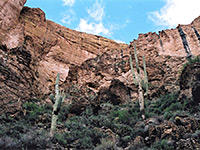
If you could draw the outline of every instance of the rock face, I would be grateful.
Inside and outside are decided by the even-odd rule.
[[[181,37],[178,31],[178,27],[175,29],[167,30],[159,32],[159,34],[154,33],[140,34],[138,39],[133,41],[131,44],[132,50],[134,41],[139,52],[138,53],[139,57],[145,56],[146,58],[147,69],[150,83],[155,86],[154,89],[157,88],[159,89],[162,86],[164,86],[166,90],[173,91],[178,89],[179,88],[178,81],[183,64],[187,62],[185,58],[187,54],[186,54]],[[199,33],[200,29],[200,17],[199,17],[193,21],[190,25],[182,25],[180,26],[183,30],[186,35],[186,37],[187,41],[192,53],[192,55],[197,56],[200,54],[200,42],[192,26],[195,28],[198,33]]]
[[[179,81],[183,64],[187,62],[186,54],[181,37],[178,31],[178,27],[175,29],[167,30],[159,32],[159,34],[154,33],[140,34],[138,39],[131,42],[128,48],[121,49],[115,50],[107,51],[100,56],[96,58],[85,61],[80,67],[71,68],[67,80],[71,84],[77,84],[81,86],[84,85],[96,92],[104,90],[110,91],[111,85],[112,80],[118,80],[125,85],[125,88],[129,94],[129,98],[126,100],[134,100],[138,97],[137,92],[137,87],[134,83],[132,77],[133,79],[130,69],[129,54],[130,50],[133,55],[134,53],[134,43],[135,43],[138,55],[139,62],[141,71],[143,76],[144,72],[143,69],[142,56],[145,56],[146,61],[149,84],[149,94],[150,98],[154,98],[164,93],[169,92],[179,91]],[[186,38],[189,46],[194,57],[200,55],[200,42],[198,37],[195,32],[200,32],[200,16],[189,25],[180,25],[186,35]],[[115,86],[115,90],[111,92],[113,93],[119,93],[121,86]],[[133,65],[136,69],[135,61],[133,58]],[[108,97],[107,100],[110,100],[109,95],[105,96],[102,98]],[[191,27],[192,25],[195,29],[195,30]],[[110,92],[103,92],[106,93],[110,93]],[[100,97],[99,101],[102,99]]]
[[[1,63],[0,72],[0,87],[1,101],[0,106],[1,108],[0,113],[4,111],[14,112],[20,108],[22,102],[40,97],[41,98],[50,92],[49,88],[54,84],[57,72],[60,72],[61,76],[61,81],[64,81],[68,74],[70,66],[78,66],[88,59],[93,58],[112,48],[127,47],[127,44],[119,44],[111,40],[99,36],[78,32],[59,25],[51,21],[46,20],[44,12],[40,8],[33,9],[23,6],[26,0],[4,0],[0,2],[1,9],[0,16],[0,46],[1,44],[0,53],[0,59]],[[15,106],[19,105],[19,107]]]
[[[35,80],[31,66],[32,57],[29,51],[24,47],[19,47],[11,49],[11,50],[6,48],[6,47],[1,45],[0,48],[0,96],[1,94],[0,103],[0,114],[3,112],[15,112],[15,110],[21,110],[21,106],[23,102],[30,100],[36,95],[34,92],[34,83],[33,81]]]
[[[178,117],[175,117],[174,121],[167,121],[158,123],[154,122],[148,122],[148,120],[145,123],[144,132],[143,137],[140,137],[141,140],[139,144],[144,143],[147,145],[150,145],[159,139],[163,140],[163,139],[167,141],[166,145],[170,146],[174,145],[175,149],[179,150],[184,149],[198,149],[199,145],[200,147],[198,135],[196,137],[195,134],[196,134],[195,131],[199,129],[199,119],[195,118],[187,117],[182,117],[176,116]],[[133,143],[134,145],[132,148],[134,148],[134,146],[137,146],[138,143]],[[138,137],[136,137],[134,141],[135,142],[136,141]],[[148,119],[150,120],[153,118]]]
[[[2,0],[0,3],[1,8],[0,13],[0,24],[1,30],[6,30],[10,29],[15,26],[18,22],[18,19],[20,15],[20,13],[23,7],[26,2],[26,0]]]
[[[182,99],[186,98],[191,101],[194,105],[199,105],[200,103],[200,95],[199,97],[200,91],[200,67],[199,63],[200,61],[198,61],[198,62],[190,64],[189,64],[184,68],[180,77],[180,88],[181,92],[179,98],[180,99]]]
[[[182,65],[187,61],[185,58],[186,54],[183,45],[182,40],[179,34],[178,29],[164,30],[158,34],[154,33],[140,34],[138,39],[133,41],[129,46],[125,44],[120,44],[100,36],[93,35],[75,31],[59,25],[51,21],[46,20],[44,12],[38,8],[34,8],[22,7],[26,0],[4,0],[0,2],[1,9],[0,14],[0,46],[0,59],[1,63],[0,68],[0,87],[1,101],[0,106],[1,108],[0,113],[7,110],[14,112],[11,108],[18,108],[16,106],[25,101],[48,96],[52,91],[54,85],[57,72],[61,74],[62,88],[66,88],[70,85],[75,85],[79,87],[87,87],[93,92],[97,94],[95,101],[105,101],[112,99],[113,103],[119,103],[130,99],[135,100],[137,97],[137,87],[134,83],[130,69],[129,54],[130,50],[133,55],[133,42],[136,46],[141,70],[143,70],[142,63],[142,56],[145,55],[146,59],[147,69],[150,87],[149,96],[154,97],[169,91],[179,90],[179,78]],[[184,32],[190,48],[193,55],[196,56],[200,54],[200,37],[197,36],[200,32],[200,16],[189,25],[180,25]],[[135,60],[133,60],[133,66],[135,67]]]
[[[1,8],[0,13],[0,42],[5,45],[10,49],[12,48],[16,48],[18,46],[24,44],[22,43],[23,39],[23,25],[18,21],[19,19],[20,13],[22,9],[24,4],[25,4],[26,0],[2,0],[0,3]]]
[[[25,7],[21,13],[21,22],[24,23],[24,29],[25,43],[31,50],[32,55],[34,55],[37,63],[38,81],[38,87],[44,95],[48,91],[48,87],[54,84],[55,77],[58,71],[60,73],[61,81],[64,81],[68,75],[70,65],[79,65],[89,58],[93,58],[105,51],[112,48],[123,47],[127,46],[124,44],[118,44],[111,40],[98,36],[88,34],[75,31],[61,26],[55,23],[45,19],[45,15],[43,11],[39,9],[33,9]]]

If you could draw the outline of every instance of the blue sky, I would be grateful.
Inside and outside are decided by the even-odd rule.
[[[93,34],[100,35],[104,37],[112,39],[118,42],[128,43],[134,40],[132,39],[137,39],[139,33],[156,32],[166,29],[171,28],[175,28],[179,24],[187,24],[191,23],[194,19],[200,15],[200,0],[27,0],[25,6],[28,6],[32,8],[40,8],[46,13],[46,18],[69,28],[80,31]]]

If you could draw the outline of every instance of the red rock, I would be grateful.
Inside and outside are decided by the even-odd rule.
[[[31,9],[23,6],[26,0],[5,0],[0,3],[2,9],[0,13],[1,26],[0,31],[0,59],[1,63],[0,72],[0,92],[2,96],[0,107],[9,110],[9,102],[16,103],[19,99],[23,102],[37,97],[42,98],[47,96],[53,90],[57,73],[59,72],[62,85],[62,88],[67,88],[68,85],[77,84],[78,87],[85,86],[97,93],[102,89],[112,89],[112,92],[121,97],[125,101],[124,99],[133,100],[137,100],[137,86],[134,84],[130,69],[129,56],[129,51],[133,51],[133,41],[129,45],[116,43],[112,40],[99,36],[75,31],[57,24],[49,20],[46,20],[44,12],[38,8]],[[179,78],[182,66],[187,61],[185,58],[186,54],[177,28],[176,29],[164,30],[158,34],[154,33],[140,34],[138,39],[134,41],[136,44],[142,76],[143,76],[142,57],[145,54],[148,75],[150,87],[149,92],[150,97],[154,97],[169,91],[175,91],[179,90]],[[200,33],[200,16],[188,25],[181,25],[187,39],[193,55],[196,56],[200,54],[200,43],[191,25]],[[123,85],[125,89],[129,89],[124,95],[119,93],[121,86],[116,86],[112,88],[112,81],[119,81],[119,85]],[[134,59],[133,64],[135,68]]]

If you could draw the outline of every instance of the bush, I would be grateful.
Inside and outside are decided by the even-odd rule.
[[[112,139],[108,139],[104,138],[106,139],[101,139],[101,144],[97,145],[95,149],[93,150],[109,150],[107,149],[112,150],[115,144],[115,141],[111,140]]]
[[[174,147],[169,145],[167,140],[163,139],[163,140],[158,141],[153,144],[152,147],[153,149],[160,150],[174,150]]]
[[[13,121],[12,119],[12,122],[8,122],[3,124],[0,124],[0,148],[5,149],[43,149],[51,146],[49,145],[51,144],[48,138],[48,136],[46,132],[42,132],[32,127],[28,124],[27,123],[22,121],[23,120],[17,121]]]
[[[55,138],[57,139],[55,140],[64,146],[69,148],[82,149],[92,149],[98,144],[100,144],[100,140],[104,137],[104,133],[103,133],[96,129],[89,126],[87,126],[81,121],[80,117],[72,117],[66,122],[65,127],[65,132],[60,134],[56,134]]]
[[[25,114],[24,119],[30,123],[35,123],[43,121],[44,122],[48,122],[46,123],[50,122],[51,118],[52,108],[52,106],[48,105],[40,105],[33,102],[27,102],[23,104],[23,109],[26,110],[26,116]],[[44,115],[45,117],[45,118],[43,117]],[[41,119],[42,118],[44,119]]]
[[[111,116],[115,118],[114,120],[118,121],[119,122],[128,122],[129,120],[130,117],[131,119],[131,114],[130,114],[128,109],[125,108],[111,112]]]

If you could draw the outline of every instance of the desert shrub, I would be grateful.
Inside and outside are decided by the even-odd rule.
[[[160,150],[174,150],[174,147],[170,145],[169,145],[167,140],[163,139],[163,140],[156,141],[152,146],[153,149]]]
[[[124,108],[122,108],[122,109],[111,112],[111,116],[115,118],[116,121],[121,122],[128,122],[131,117],[131,115],[128,109]]]
[[[3,118],[1,115],[0,132],[0,148],[5,149],[43,149],[49,147],[51,143],[46,132],[38,130],[37,128],[34,128],[29,124],[22,119],[23,120],[14,120],[12,117],[12,119],[5,115],[4,116]],[[6,120],[8,122],[3,122]]]
[[[101,144],[97,145],[95,149],[93,150],[108,150],[106,149],[113,150],[114,149],[115,141],[111,140],[112,139],[108,139],[104,138],[106,139],[101,139]]]
[[[139,132],[139,129],[135,131],[133,128],[139,117],[139,108],[136,107],[140,104],[135,103],[133,104],[127,104],[115,106],[109,103],[101,104],[101,109],[95,114],[92,107],[87,107],[79,116],[75,116],[67,119],[64,126],[64,133],[57,133],[56,138],[57,142],[70,148],[81,149],[94,149],[98,144],[100,148],[105,146],[105,142],[102,142],[102,139],[108,138],[110,135],[119,137],[119,146],[127,146],[130,141],[135,137],[135,133],[139,133],[142,132],[142,128]],[[110,145],[106,144],[109,147],[115,143]]]
[[[149,103],[146,107],[146,118],[159,115],[163,115],[164,119],[169,120],[173,120],[174,117],[178,115],[187,116],[191,115],[191,111],[192,110],[188,109],[188,101],[177,101],[178,97],[178,93],[169,93],[167,94],[162,96],[156,100]]]
[[[69,107],[71,106],[64,104],[63,104],[60,109],[58,116],[58,122],[62,122],[66,121],[69,113]]]
[[[191,136],[193,138],[195,138],[200,139],[200,130],[196,130]]]
[[[173,117],[173,112],[169,111],[171,112],[166,112],[163,114],[164,118],[164,119],[168,120]]]
[[[48,137],[48,133],[43,128],[47,128],[50,123],[51,111],[52,111],[51,106],[41,105],[40,105],[37,100],[37,104],[34,100],[33,102],[27,102],[23,104],[23,109],[25,113],[20,112],[17,116],[11,117],[10,114],[2,114],[0,117],[0,148],[5,149],[44,149],[50,147],[51,143],[49,138]]]
[[[136,143],[138,144],[131,145],[129,148],[129,150],[152,150],[152,148],[148,148],[144,143]]]
[[[92,149],[98,144],[100,144],[100,140],[103,138],[104,134],[97,129],[89,126],[87,123],[85,124],[82,119],[80,116],[75,116],[77,117],[73,117],[67,120],[65,124],[65,132],[60,134],[56,134],[55,139],[56,137],[57,142],[58,142],[64,146],[67,146],[68,148],[83,149]]]
[[[169,120],[174,120],[174,119],[176,116],[185,117],[191,116],[190,112],[182,110],[178,110],[174,111],[166,111],[164,114],[164,119]]]
[[[113,131],[118,135],[121,137],[128,136],[133,136],[134,132],[133,128],[127,125],[123,124],[115,124],[115,127]]]
[[[171,118],[173,114],[171,114],[177,111],[183,111],[185,110],[186,112],[187,106],[187,101],[185,102],[177,101],[178,97],[178,93],[170,93],[172,94],[167,94],[163,96],[162,96],[155,101],[150,104],[150,106],[149,111],[150,111],[157,115],[164,115],[166,120]]]
[[[52,111],[52,106],[48,105],[43,105],[37,104],[33,102],[27,102],[23,104],[23,109],[26,110],[26,115],[24,117],[25,120],[32,123],[41,122],[41,119],[42,117],[44,122],[49,122],[50,120],[51,115]],[[41,116],[45,116],[45,118],[43,117]]]
[[[154,113],[158,115],[162,114],[162,113],[166,108],[170,107],[170,105],[174,104],[176,101],[178,97],[178,94],[174,93],[176,94],[167,94],[162,96],[156,100],[156,101],[151,104],[151,108]]]
[[[118,106],[115,106],[112,110],[109,115],[112,119],[112,120],[116,120],[114,121],[118,122],[132,126],[134,126],[134,125],[137,121],[142,119],[140,114],[139,105],[138,101],[136,102],[131,102],[127,104],[123,104]]]

